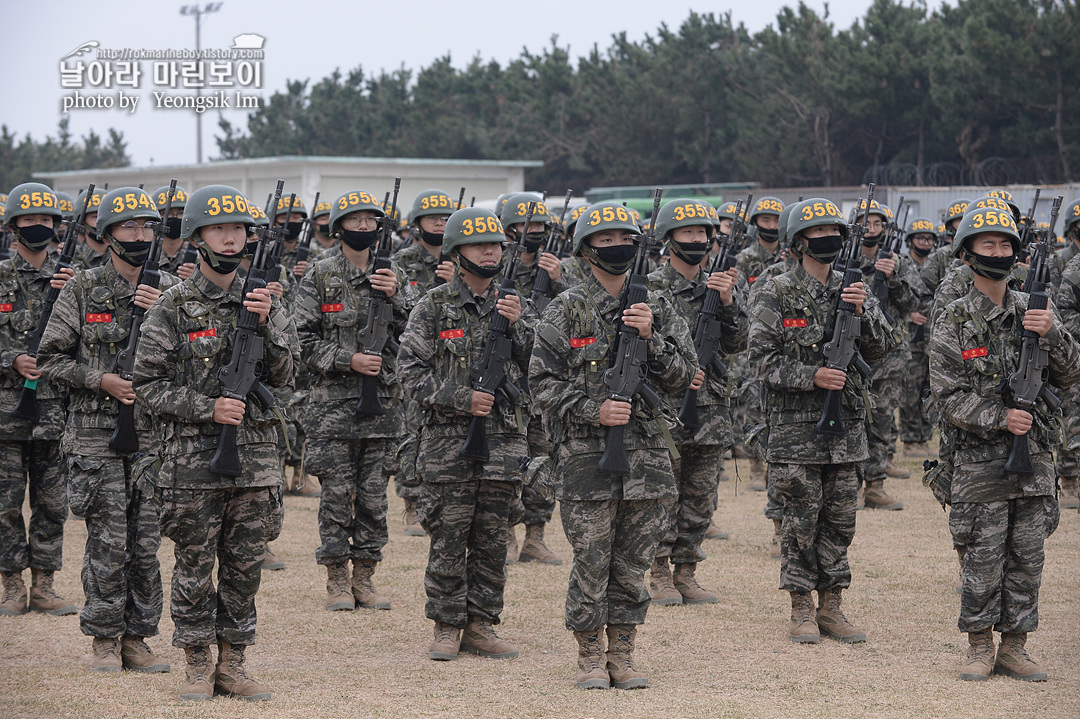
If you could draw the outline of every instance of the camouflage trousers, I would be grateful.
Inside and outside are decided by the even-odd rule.
[[[68,456],[68,498],[71,511],[85,521],[87,534],[81,578],[86,600],[80,615],[80,627],[85,636],[115,638],[127,635],[145,637],[156,636],[163,608],[163,595],[158,552],[161,542],[156,507],[152,497],[144,495],[132,476],[132,462],[129,458],[111,457]]]
[[[766,518],[773,520],[783,520],[784,500],[777,488],[773,477],[773,473],[770,465],[766,465],[766,492],[767,500],[764,511]]]
[[[387,516],[388,506],[387,494],[388,474],[386,465],[391,443],[386,438],[352,440],[332,439],[308,439],[305,463],[311,473],[319,477],[322,488],[318,516],[321,545],[316,551],[316,562],[321,565],[341,564],[351,559],[381,561],[383,548],[388,540]]]
[[[966,547],[964,562],[959,629],[964,632],[975,632],[991,628],[1003,633],[1034,632],[1038,626],[1038,598],[1044,561],[1044,541],[1057,527],[1059,516],[1058,500],[1050,496],[1035,496],[995,502],[957,503],[951,505],[949,524],[955,545]]]
[[[927,354],[913,350],[911,358],[908,362],[902,384],[903,389],[899,405],[900,427],[899,435],[902,442],[907,443],[929,442],[932,438],[934,423],[924,401],[925,394],[929,389],[929,362]]]
[[[62,563],[63,530],[68,511],[61,468],[59,441],[45,440],[0,440],[0,572],[20,572],[29,567],[50,571],[60,571]],[[29,535],[23,516],[23,505],[29,487],[30,510]]]
[[[462,482],[422,482],[418,508],[419,521],[430,536],[429,555],[424,581],[427,598],[425,614],[428,619],[463,628],[470,616],[485,618],[497,624],[503,607],[505,576],[507,518],[518,499],[518,482],[485,478],[481,465],[470,460],[460,460],[455,457],[451,464],[470,463],[477,469],[463,472]]]
[[[550,523],[555,506],[555,497],[553,493],[546,493],[536,488],[545,483],[541,481],[524,485],[522,490],[523,518],[523,523],[527,525]],[[529,457],[552,456],[553,448],[544,431],[539,417],[533,417],[527,426],[527,437],[529,449]],[[550,471],[551,462],[540,471],[545,472]]]
[[[180,649],[213,645],[220,639],[239,645],[254,644],[256,624],[255,597],[260,586],[262,562],[267,543],[276,537],[281,525],[281,487],[252,487],[247,488],[196,489],[164,488],[160,490],[159,517],[162,534],[174,542],[175,565],[171,588],[171,616],[175,625],[172,644]],[[213,581],[215,558],[218,564],[218,582],[216,588]]]
[[[780,590],[799,592],[849,586],[851,578],[847,552],[855,533],[857,491],[858,487],[855,463],[824,465],[804,465],[773,463],[769,468],[776,490],[783,502],[781,533],[781,557]]]
[[[874,404],[867,434],[869,456],[863,464],[865,482],[869,482],[886,479],[886,466],[890,458],[894,454],[898,432],[894,415],[899,404],[905,381],[900,377],[875,378],[872,383],[871,394]]]
[[[677,483],[679,496],[664,533],[656,550],[656,558],[670,558],[673,563],[697,563],[707,559],[702,544],[714,510],[713,502],[718,490],[719,474],[723,465],[722,456],[724,449],[721,445],[688,445],[677,446],[681,459],[671,461]]]
[[[394,476],[395,492],[398,497],[415,500],[419,497],[421,484],[417,471],[417,458],[419,450],[419,431],[421,420],[419,405],[409,397],[405,395],[397,411],[404,412],[406,433],[398,439],[394,452],[393,464],[396,469]]]
[[[651,599],[643,577],[654,560],[657,547],[668,526],[676,503],[673,499],[580,501],[563,499],[560,503],[560,514],[565,534],[572,546],[574,554],[565,606],[565,625],[568,630],[583,632],[599,629],[609,624],[643,624]]]
[[[1080,472],[1078,465],[1078,457],[1080,446],[1080,384],[1076,384],[1061,392],[1063,422],[1065,434],[1065,446],[1056,451],[1055,456],[1058,476],[1076,478]]]

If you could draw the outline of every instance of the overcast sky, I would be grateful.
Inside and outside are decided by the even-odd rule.
[[[677,0],[624,0],[620,3],[564,0],[525,4],[506,0],[461,0],[457,2],[312,0],[286,3],[261,0],[224,0],[219,10],[202,18],[202,49],[231,49],[235,36],[251,33],[265,38],[261,89],[236,86],[236,77],[223,80],[226,96],[235,103],[235,90],[267,98],[291,79],[319,80],[338,68],[344,72],[361,65],[367,73],[404,66],[416,70],[449,53],[455,66],[462,67],[475,56],[505,64],[519,55],[523,47],[540,53],[554,34],[574,58],[588,53],[594,44],[606,50],[613,34],[624,31],[631,40],[639,40],[665,23],[675,31],[692,10],[720,14],[730,9],[735,20],[754,32],[774,22],[778,9],[794,2],[783,0],[684,2]],[[195,161],[196,120],[193,110],[156,108],[155,89],[166,103],[195,90],[155,85],[154,60],[142,60],[138,87],[121,85],[116,78],[93,88],[85,75],[82,90],[61,87],[61,64],[104,62],[97,50],[195,49],[195,20],[178,12],[186,3],[137,0],[22,0],[4,3],[0,49],[4,78],[0,122],[21,137],[28,133],[38,141],[55,134],[66,97],[69,104],[79,97],[106,96],[115,103],[112,109],[70,108],[71,128],[76,139],[92,129],[104,136],[110,126],[122,131],[135,166],[187,163]],[[871,0],[834,0],[828,3],[830,19],[839,28],[845,28],[864,13]],[[203,113],[203,159],[217,158],[218,110]],[[135,110],[118,108],[118,92],[139,97]],[[229,121],[246,128],[245,110],[224,110]],[[65,56],[90,41],[98,47],[64,60]],[[823,13],[825,2],[810,0],[806,4]]]

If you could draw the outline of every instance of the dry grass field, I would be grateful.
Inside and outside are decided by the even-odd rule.
[[[906,505],[902,512],[861,511],[851,555],[853,586],[846,594],[846,612],[869,634],[867,644],[846,647],[824,639],[820,645],[792,645],[787,638],[788,595],[776,590],[779,564],[766,555],[772,525],[761,516],[765,498],[731,482],[721,485],[720,525],[732,533],[732,540],[706,542],[710,560],[699,567],[700,581],[722,597],[717,606],[653,607],[639,634],[638,662],[653,682],[646,691],[578,691],[573,684],[576,644],[561,620],[569,561],[560,566],[512,565],[500,633],[521,646],[521,658],[502,662],[464,654],[455,662],[437,663],[425,658],[432,625],[423,615],[427,539],[401,536],[401,501],[391,495],[392,538],[375,580],[393,602],[392,611],[325,612],[323,569],[315,565],[317,499],[288,498],[284,532],[274,547],[289,564],[284,572],[266,572],[258,601],[260,619],[257,645],[249,650],[249,668],[275,692],[271,702],[254,705],[219,697],[202,704],[180,703],[175,690],[183,675],[183,652],[172,647],[168,600],[172,563],[171,543],[164,541],[161,552],[166,598],[160,636],[151,640],[152,648],[173,663],[170,675],[95,675],[88,672],[90,640],[79,633],[77,617],[0,617],[0,718],[31,717],[293,717],[317,719],[336,717],[831,717],[948,717],[1076,719],[1080,708],[1080,514],[1064,511],[1059,531],[1047,542],[1040,628],[1028,646],[1050,673],[1049,683],[1029,684],[998,676],[985,683],[964,683],[955,679],[965,637],[955,628],[959,600],[952,587],[956,566],[944,514],[919,481],[914,461],[904,463],[914,477],[886,484]],[[80,569],[85,530],[81,520],[67,523],[64,570],[57,578],[62,595],[81,601]],[[568,560],[571,554],[556,518],[548,534],[551,548]]]

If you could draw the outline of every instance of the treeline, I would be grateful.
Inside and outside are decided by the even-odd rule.
[[[555,36],[541,54],[524,53],[506,66],[475,57],[464,70],[455,69],[447,56],[420,70],[336,72],[317,82],[293,81],[249,117],[246,131],[222,119],[218,146],[223,159],[289,154],[543,160],[544,168],[528,171],[529,186],[549,187],[757,180],[767,186],[854,184],[867,181],[919,184],[989,184],[1074,181],[1080,161],[1080,15],[1077,0],[965,0],[930,12],[923,3],[876,0],[862,19],[842,31],[806,5],[781,10],[773,24],[753,35],[726,16],[692,13],[676,31],[665,25],[639,43],[615,34],[611,46],[574,60]]]
[[[21,141],[4,125],[0,126],[0,192],[6,192],[18,184],[33,180],[32,174],[39,171],[74,170],[96,168],[122,167],[131,164],[122,133],[110,128],[106,140],[91,130],[78,141],[74,140],[69,129],[70,117],[66,116],[59,121],[56,137],[48,136],[41,143],[26,135]]]

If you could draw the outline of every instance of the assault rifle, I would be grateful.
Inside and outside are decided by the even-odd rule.
[[[84,204],[77,220],[67,224],[61,250],[52,272],[53,276],[65,269],[69,269],[77,248],[77,236],[84,231],[83,225],[94,191],[95,185],[90,183],[84,200]],[[46,293],[38,323],[28,336],[26,355],[36,359],[39,347],[61,289],[50,286]],[[25,379],[17,402],[11,413],[12,417],[34,421],[38,419],[40,414],[36,394],[38,380]]]
[[[531,292],[530,297],[538,312],[542,313],[551,300],[551,279],[549,273],[544,268],[538,268]],[[556,255],[559,242],[559,231],[565,219],[567,210],[574,191],[568,189],[558,225],[553,224],[544,247],[538,255],[538,259],[544,253]]]
[[[699,368],[707,372],[711,369],[717,378],[727,376],[729,369],[720,356],[722,330],[719,316],[721,303],[719,291],[707,289],[703,300],[703,304],[693,336],[695,349],[697,353]],[[701,425],[696,400],[698,390],[687,388],[677,419],[691,432],[696,432]],[[734,230],[727,238],[720,241],[720,248],[709,271],[709,276],[716,272],[725,271],[734,264],[732,257],[738,241]],[[736,206],[736,216],[741,211],[741,199]],[[752,194],[748,199],[747,204],[752,203]]]
[[[307,261],[310,254],[310,248],[313,238],[315,230],[315,226],[314,215],[306,219],[305,225],[305,232],[297,248],[297,265],[301,262]],[[312,213],[316,212],[321,194],[321,192],[317,192],[315,196]]]
[[[873,370],[859,354],[858,350],[861,334],[861,317],[856,315],[854,305],[841,299],[842,291],[854,283],[863,281],[859,257],[874,192],[874,183],[869,183],[863,223],[852,223],[849,231],[851,236],[842,253],[845,263],[844,277],[838,294],[832,338],[823,347],[824,367],[848,371],[852,366],[865,379]],[[817,433],[835,436],[844,436],[845,428],[840,415],[842,390],[826,390],[823,410],[816,427]]]
[[[1033,413],[1036,401],[1040,398],[1055,412],[1062,402],[1048,388],[1049,362],[1048,351],[1040,347],[1040,334],[1025,328],[1022,333],[1022,341],[1016,369],[1008,375],[1002,389],[1007,406]],[[1029,269],[1027,288],[1029,295],[1028,310],[1045,310],[1048,306],[1047,289],[1050,283],[1050,264],[1052,252],[1048,238],[1053,235],[1063,197],[1058,196],[1053,200],[1048,231],[1045,237],[1040,238]],[[1028,435],[1013,435],[1009,454],[1005,466],[1006,473],[1020,475],[1034,475],[1034,468],[1031,461]]]
[[[153,223],[153,235],[150,247],[139,276],[136,286],[145,285],[155,288],[160,287],[160,256],[164,237],[167,230],[167,220],[176,189],[177,179],[171,179],[162,221]],[[129,323],[127,344],[118,354],[116,360],[116,372],[121,378],[130,382],[133,374],[137,349],[141,334],[141,326],[147,310],[133,303],[132,315]],[[132,453],[139,450],[139,440],[135,425],[135,405],[120,403],[116,426],[109,440],[109,447],[117,451]]]
[[[252,400],[264,413],[273,406],[276,397],[259,379],[264,353],[264,339],[258,335],[259,316],[241,304],[236,329],[233,338],[231,358],[218,372],[222,397],[245,401]],[[271,259],[269,246],[284,235],[285,227],[269,222],[256,231],[259,239],[241,294],[242,300],[246,300],[249,292],[266,286]],[[240,477],[242,472],[236,441],[237,425],[223,424],[220,430],[217,449],[210,463],[210,471],[221,476]],[[278,180],[271,207],[276,207],[284,187],[284,180]]]
[[[1031,208],[1026,215],[1020,218],[1018,229],[1020,237],[1020,258],[1023,259],[1027,257],[1029,250],[1029,246],[1033,239],[1032,235],[1036,232],[1036,224],[1034,216],[1041,192],[1041,188],[1036,188]]]
[[[366,355],[380,356],[387,347],[395,356],[399,347],[392,335],[393,307],[385,292],[371,288],[369,295],[367,324],[360,332],[358,338],[359,351]],[[389,207],[389,212],[379,219],[379,232],[375,251],[369,254],[372,277],[377,270],[391,268],[390,251],[396,206],[401,180],[399,176],[395,181],[392,201]],[[385,411],[378,397],[378,376],[364,375],[362,379],[362,393],[356,411],[359,416],[385,415]]]
[[[456,207],[451,209],[451,214],[462,207],[463,200],[466,189],[464,186],[460,188],[459,196]],[[450,255],[445,249],[441,249],[438,261],[437,266],[451,259]],[[436,275],[434,279],[433,286],[437,286],[445,283],[446,281],[442,278]]]
[[[506,365],[511,358],[512,350],[509,320],[495,309],[493,314],[480,361],[470,368],[470,383],[474,391],[478,391],[495,396],[500,392],[511,403],[515,403],[523,392],[507,378]],[[459,452],[460,456],[485,463],[490,459],[485,428],[486,418],[474,415],[471,419],[467,436]],[[518,241],[509,246],[510,258],[495,299],[518,294],[514,289],[515,276],[519,265],[519,257],[526,235],[523,230]],[[528,228],[537,205],[537,202],[529,202],[526,209],[524,230]]]
[[[871,291],[877,299],[882,310],[890,324],[895,324],[895,320],[887,312],[885,308],[890,294],[887,284],[887,279],[883,271],[875,269],[871,287]],[[900,208],[903,204],[905,198],[901,196],[897,208],[897,212],[893,214],[893,219],[888,222],[883,230],[883,237],[877,257],[879,259],[892,259],[894,254],[892,246],[896,228],[896,219]],[[868,222],[870,208],[868,204],[864,214],[864,219]]]
[[[655,241],[655,225],[663,190],[659,187],[655,192],[653,208],[648,229],[639,241],[624,300],[619,309],[617,317],[618,334],[611,367],[604,372],[603,379],[608,391],[608,399],[630,403],[638,395],[651,410],[661,407],[660,395],[646,382],[647,371],[647,341],[641,337],[638,330],[625,324],[622,319],[624,311],[635,304],[646,302],[648,294],[647,286],[648,258],[649,247]],[[605,450],[598,464],[598,471],[608,474],[625,475],[631,471],[624,443],[626,425],[608,426]]]
[[[280,282],[281,274],[281,258],[284,252],[284,247],[286,230],[294,209],[296,194],[292,193],[289,200],[288,208],[282,228],[276,235],[274,242],[270,246],[267,268],[265,279],[267,283],[274,282]],[[272,211],[277,207],[276,197],[274,203],[270,206]],[[270,217],[270,210],[266,213]]]

